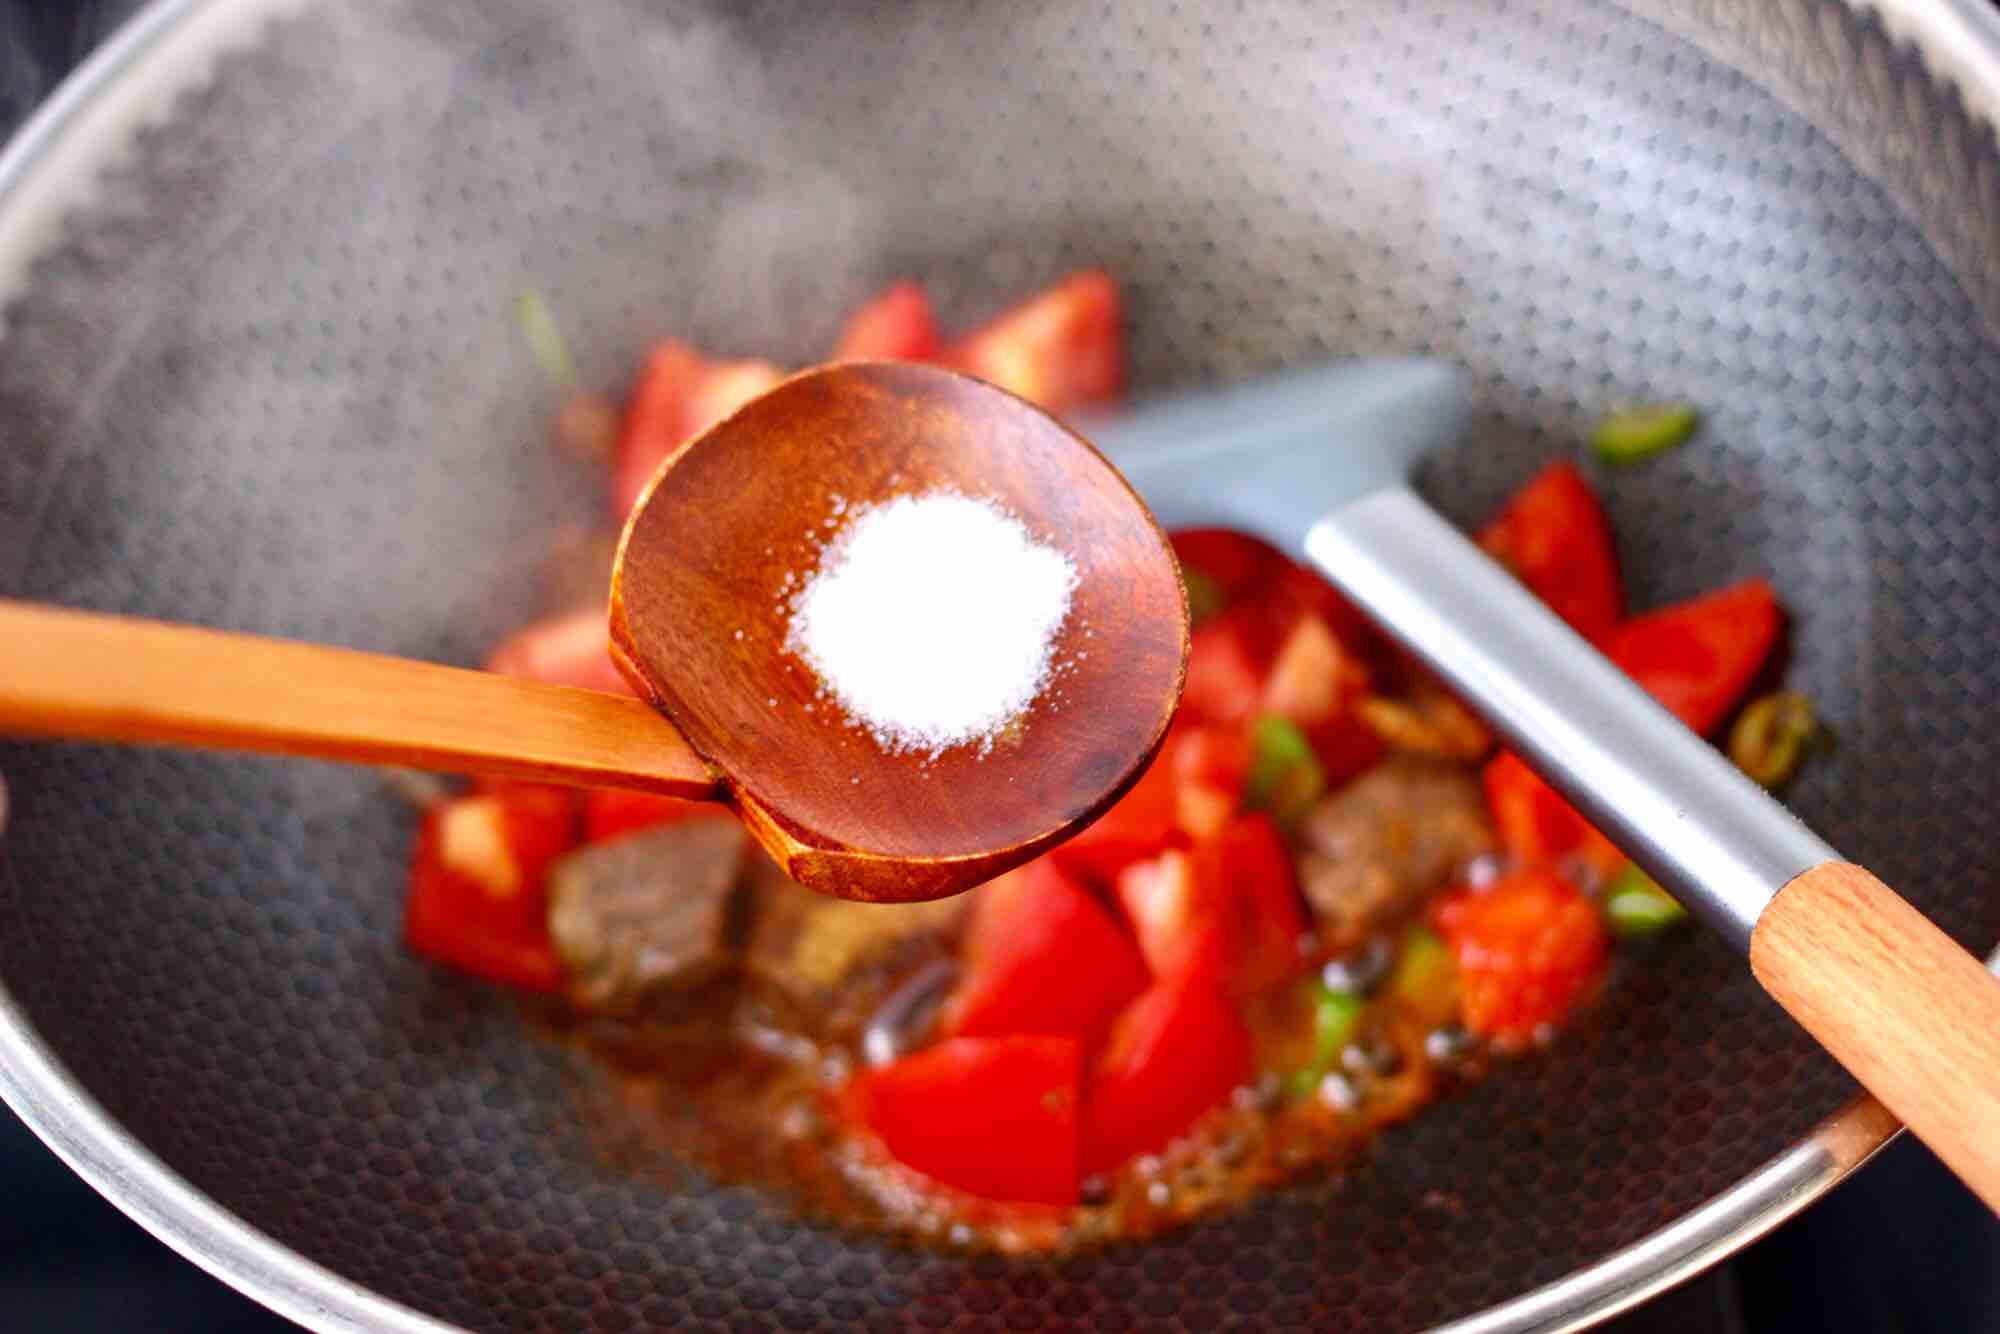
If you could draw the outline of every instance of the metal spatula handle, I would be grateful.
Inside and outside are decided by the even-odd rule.
[[[1763,986],[1995,1208],[2000,1210],[2000,981],[1870,873],[1843,862],[1832,848],[1646,694],[1412,492],[1400,484],[1354,500],[1312,526],[1304,541],[1309,558],[1344,592],[1442,676],[1566,797],[1706,923],[1746,951]]]
[[[1804,870],[1839,857],[1834,850],[1628,678],[1408,488],[1397,485],[1344,507],[1309,531],[1305,551],[1330,578],[1441,675],[1602,831],[1710,926],[1746,951],[1758,917],[1777,891]]]

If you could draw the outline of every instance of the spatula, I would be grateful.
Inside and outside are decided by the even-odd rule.
[[[1126,473],[1166,527],[1227,526],[1253,533],[1310,562],[1475,707],[1533,767],[1706,924],[1747,954],[1760,984],[1946,1161],[1990,1206],[2000,1210],[2000,980],[1868,871],[1849,862],[1633,683],[1422,500],[1410,484],[1416,461],[1466,428],[1471,397],[1451,369],[1426,362],[1385,362],[1326,369],[1152,406],[1124,419],[1086,424],[1085,432]]]

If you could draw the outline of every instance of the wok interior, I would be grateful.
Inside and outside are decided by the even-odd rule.
[[[590,382],[619,387],[651,338],[680,333],[723,352],[811,360],[854,300],[894,276],[923,277],[956,324],[1071,266],[1104,265],[1126,285],[1140,392],[1362,354],[1425,353],[1467,366],[1490,408],[1478,431],[1426,471],[1430,494],[1469,521],[1606,407],[1686,397],[1709,413],[1698,444],[1608,482],[1607,499],[1642,606],[1764,571],[1795,610],[1793,676],[1838,728],[1842,749],[1788,795],[1796,808],[1972,945],[1990,945],[2000,768],[1988,716],[2000,559],[1979,526],[2000,488],[1994,346],[1974,304],[1988,277],[1950,269],[1925,240],[1955,226],[1872,184],[1805,118],[1646,19],[1571,3],[1258,4],[1223,21],[1198,7],[580,6],[377,1],[281,19],[174,111],[32,276],[0,363],[0,591],[465,662],[543,605],[548,548],[597,515],[596,472],[547,446],[551,394],[507,315],[523,286],[548,296]],[[396,941],[409,816],[369,773],[298,763],[58,746],[0,752],[15,803],[0,885],[0,976],[83,1085],[168,1164],[272,1237],[391,1297],[481,1330],[956,1319],[962,1326],[1088,1320],[1209,1328],[1226,1316],[1401,1329],[1471,1312],[1558,1277],[1696,1206],[1798,1137],[1848,1089],[1718,944],[1684,933],[1628,968],[1576,1032],[1388,1137],[1360,1168],[1162,1242],[1043,1267],[912,1254],[817,1227],[658,1163],[628,1171],[589,1067],[529,1034],[508,999],[405,958]],[[1840,83],[1843,122],[1962,136],[1964,182],[1993,148],[1901,57],[1835,7],[1795,0],[1759,39],[1807,61],[1860,52],[1895,77]]]

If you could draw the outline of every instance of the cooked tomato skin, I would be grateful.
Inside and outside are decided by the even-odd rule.
[[[1185,734],[1185,726],[1176,722],[1155,758],[1130,790],[1103,815],[1047,855],[1074,876],[1107,886],[1125,866],[1155,853],[1180,839],[1177,817],[1178,789],[1174,758],[1180,737]]]
[[[582,840],[586,843],[597,843],[673,823],[716,810],[713,804],[626,789],[590,789],[582,795]]]
[[[1513,752],[1504,752],[1488,763],[1481,775],[1498,842],[1518,863],[1554,862],[1572,854],[1581,856],[1601,875],[1609,875],[1625,862],[1625,855]]]
[[[1593,642],[1613,630],[1623,615],[1623,593],[1609,522],[1598,499],[1574,464],[1559,461],[1545,468],[1517,492],[1477,539],[1485,550],[1510,569],[1577,632]]]
[[[1192,856],[1196,881],[1208,886],[1207,895],[1218,904],[1233,937],[1227,969],[1219,979],[1226,994],[1249,996],[1288,979],[1303,968],[1299,944],[1308,927],[1292,857],[1274,822],[1264,813],[1254,812],[1237,817],[1212,840],[1195,846]]]
[[[1168,537],[1181,564],[1214,580],[1227,599],[1232,602],[1260,593],[1274,580],[1286,559],[1277,549],[1264,541],[1233,530],[1208,528],[1177,530]]]
[[[1754,579],[1628,620],[1604,638],[1605,655],[1693,730],[1707,734],[1720,725],[1768,660],[1782,632],[1782,611],[1768,584]],[[1576,852],[1583,856],[1602,874],[1611,874],[1624,860],[1620,851],[1517,756],[1505,752],[1490,762],[1482,775],[1500,842],[1513,856],[1525,862],[1548,861]]]
[[[1055,1206],[1075,1205],[1079,1190],[1077,1111],[1081,1064],[1080,1045],[1074,1037],[1044,1035],[948,1039],[889,1065],[854,1076],[839,1101],[844,1116],[871,1131],[894,1158],[944,1184],[988,1199]]]
[[[937,361],[944,349],[930,299],[921,284],[909,280],[894,284],[857,310],[845,325],[834,349],[833,360],[896,360],[922,362]]]
[[[1532,1039],[1543,1026],[1559,1024],[1599,977],[1608,954],[1608,937],[1597,907],[1551,867],[1530,867],[1483,888],[1461,890],[1434,903],[1430,920],[1450,946],[1457,966],[1464,1024],[1474,1033],[1513,1044]]]
[[[1209,972],[1197,963],[1160,979],[1120,1015],[1085,1082],[1082,1108],[1080,1166],[1086,1176],[1111,1169],[1138,1155],[1163,1148],[1251,1076],[1253,1057],[1251,1039],[1243,1021]]]
[[[624,520],[664,461],[686,442],[779,382],[783,373],[771,363],[757,360],[719,361],[708,359],[684,342],[670,339],[655,347],[630,394],[613,457],[610,504],[614,520]]]
[[[548,992],[559,989],[564,977],[547,930],[545,878],[549,863],[576,844],[576,798],[570,790],[537,784],[497,783],[446,802],[428,812],[413,852],[405,903],[404,938],[411,951],[482,979],[529,990]],[[454,821],[480,826],[487,857],[483,864],[454,863],[447,840]]]
[[[990,382],[1053,413],[1063,414],[1116,401],[1125,387],[1125,355],[1122,306],[1115,283],[1101,271],[1076,272],[999,316],[981,329],[945,349],[945,363]]]
[[[979,888],[963,949],[965,976],[942,1014],[942,1031],[957,1038],[1055,1034],[1074,1037],[1093,1048],[1119,1011],[1148,984],[1148,973],[1137,946],[1107,908],[1054,861],[1043,857]]]
[[[1695,732],[1709,734],[1720,725],[1751,684],[1776,647],[1783,631],[1783,613],[1774,592],[1762,579],[1749,579],[1708,594],[1630,619],[1603,640],[1606,655]]]

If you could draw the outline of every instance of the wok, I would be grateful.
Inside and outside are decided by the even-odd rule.
[[[658,335],[800,363],[822,354],[843,311],[889,278],[923,277],[959,326],[1068,267],[1104,265],[1127,285],[1137,392],[1183,389],[1336,358],[1423,354],[1466,367],[1482,404],[1477,428],[1421,477],[1436,502],[1469,523],[1605,408],[1670,396],[1707,409],[1701,441],[1605,485],[1641,606],[1765,572],[1794,609],[1792,675],[1838,728],[1841,749],[1787,794],[1804,817],[1979,951],[1996,940],[2000,736],[1986,703],[1999,685],[2000,555],[1989,535],[2000,492],[2000,157],[1989,118],[2000,86],[2000,22],[1976,0],[1686,0],[1105,5],[530,3],[526,0],[160,0],[80,73],[0,158],[0,593],[468,663],[541,605],[547,548],[598,512],[597,473],[547,448],[552,400],[507,314],[527,286],[559,311],[587,381],[617,387]],[[1613,1312],[1771,1228],[1875,1149],[1894,1128],[1763,996],[1723,944],[1684,933],[1628,968],[1575,1032],[1386,1137],[1355,1167],[1154,1243],[1045,1264],[917,1253],[843,1233],[639,1152],[604,1114],[597,1071],[529,1030],[506,998],[409,960],[396,942],[409,816],[369,774],[302,763],[58,746],[4,747],[12,814],[0,860],[0,1095],[103,1192],[189,1257],[315,1330],[563,1330],[1047,1325],[1560,1328]]]

